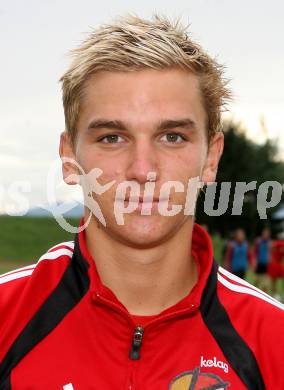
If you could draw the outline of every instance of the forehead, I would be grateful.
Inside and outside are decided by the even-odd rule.
[[[101,71],[90,77],[85,84],[80,107],[79,121],[91,120],[95,116],[101,116],[112,119],[118,119],[124,121],[136,123],[150,124],[157,121],[163,117],[175,119],[181,117],[189,117],[200,127],[204,127],[206,115],[202,102],[198,77],[189,71],[185,71],[180,69],[171,68],[164,70],[145,69],[137,71],[121,72],[113,72]]]

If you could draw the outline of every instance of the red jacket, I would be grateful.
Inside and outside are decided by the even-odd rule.
[[[0,276],[0,390],[109,390],[139,390],[228,389],[267,389],[276,390],[284,389],[283,359],[284,353],[284,314],[282,305],[264,293],[221,268],[214,262],[211,241],[206,232],[200,226],[194,225],[192,252],[198,263],[199,273],[198,282],[188,296],[156,316],[146,317],[131,316],[127,310],[111,291],[102,284],[96,269],[95,262],[87,251],[84,231],[75,237],[75,249],[73,242],[59,244],[43,255],[35,265]]]

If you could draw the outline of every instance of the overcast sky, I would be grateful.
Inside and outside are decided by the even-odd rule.
[[[259,142],[263,142],[264,134],[259,123],[260,116],[264,116],[269,138],[278,138],[284,158],[284,127],[282,118],[284,103],[284,51],[283,47],[284,33],[284,2],[280,0],[265,1],[261,0],[201,0],[197,1],[183,0],[122,1],[106,0],[100,2],[93,0],[68,1],[44,0],[6,1],[0,0],[0,54],[1,58],[0,119],[0,211],[14,208],[14,202],[8,193],[12,183],[19,180],[31,183],[26,196],[31,207],[46,201],[46,176],[50,163],[58,156],[58,141],[60,132],[64,129],[64,121],[60,87],[58,80],[68,65],[66,53],[84,39],[84,34],[97,25],[108,22],[116,15],[122,15],[126,12],[133,12],[143,17],[150,17],[153,12],[160,12],[171,17],[180,16],[185,23],[190,23],[192,35],[212,56],[216,56],[227,68],[226,76],[231,79],[231,83],[235,96],[235,102],[229,107],[231,114],[238,120],[242,121],[249,130],[250,137]],[[69,191],[62,187],[59,197],[67,200]]]

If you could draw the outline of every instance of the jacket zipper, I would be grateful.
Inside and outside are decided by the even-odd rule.
[[[131,360],[139,360],[140,358],[140,353],[143,337],[144,332],[144,328],[141,326],[136,326],[134,330],[132,341],[131,350],[130,348],[129,356]]]
[[[144,329],[142,326],[139,325],[134,328],[132,340],[129,353],[129,357],[131,361],[130,366],[130,371],[128,383],[128,390],[135,390],[136,386],[135,385],[135,375],[134,375],[137,369],[138,361],[140,359],[141,355],[141,348],[143,339]]]

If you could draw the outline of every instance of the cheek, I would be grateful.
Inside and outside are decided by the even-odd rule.
[[[93,149],[89,148],[84,148],[84,152],[78,153],[77,156],[77,161],[84,170],[85,173],[89,173],[92,169],[97,168],[101,169],[102,173],[100,177],[109,176],[113,176],[113,164],[106,159],[104,155],[101,151],[94,151]]]
[[[204,164],[202,157],[202,150],[194,153],[190,152],[176,155],[174,160],[170,161],[167,165],[165,172],[169,173],[166,175],[170,175],[174,178],[168,180],[175,180],[175,178],[185,182],[191,177],[195,177],[200,175]]]

